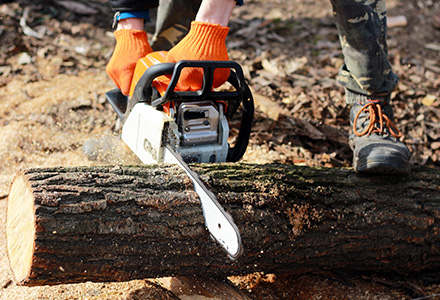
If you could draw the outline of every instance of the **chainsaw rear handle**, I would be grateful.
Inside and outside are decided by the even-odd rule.
[[[254,112],[254,106],[252,94],[248,86],[245,81],[242,69],[238,63],[231,61],[180,61],[176,63],[162,63],[151,66],[144,73],[136,84],[133,95],[128,101],[125,116],[125,120],[137,102],[145,102],[154,107],[161,106],[169,102],[178,101],[192,101],[217,100],[228,101],[228,107],[226,115],[229,117],[236,111],[241,103],[243,111],[238,137],[234,147],[228,149],[227,162],[237,162],[244,154],[248,144]],[[203,68],[203,83],[201,89],[197,91],[174,91],[181,73],[184,68]],[[212,88],[214,76],[214,71],[218,68],[227,68],[231,70],[230,75],[227,81],[236,89],[233,91],[216,91]],[[172,75],[170,82],[163,96],[153,100],[153,89],[152,84],[154,79],[163,75]]]
[[[236,143],[233,148],[229,148],[226,161],[229,162],[236,162],[241,159],[245,152],[247,148],[250,136],[252,124],[254,113],[254,102],[252,94],[248,85],[245,82],[243,86],[244,94],[241,102],[243,110],[240,127]],[[238,109],[239,103],[234,109],[232,106],[228,106],[228,111],[231,115]],[[227,80],[236,88],[234,80],[231,77]],[[230,107],[232,111],[229,111]]]

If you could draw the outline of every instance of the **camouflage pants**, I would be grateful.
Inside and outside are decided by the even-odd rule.
[[[169,50],[183,38],[188,32],[192,20],[194,20],[202,0],[160,0],[157,13],[156,28],[154,36],[153,35],[151,46],[155,51],[162,50]]]
[[[338,77],[338,81],[346,90],[346,99],[347,103],[363,102],[367,99],[372,98],[376,99],[389,100],[389,96],[398,83],[398,77],[393,73],[388,58],[388,49],[386,39],[386,15],[385,0],[331,0],[335,20],[344,57],[345,64],[341,67]],[[202,0],[160,0],[156,25],[156,31],[152,43],[153,50],[168,50],[187,34],[191,22],[195,17]]]
[[[392,72],[392,68],[388,59],[388,49],[386,39],[387,29],[385,0],[330,0],[332,4],[335,19],[339,34],[339,37],[344,57],[345,64],[341,67],[338,78],[338,82],[346,88],[346,103],[363,102],[367,99],[377,99],[389,101],[389,95],[397,85],[398,81],[397,75]]]

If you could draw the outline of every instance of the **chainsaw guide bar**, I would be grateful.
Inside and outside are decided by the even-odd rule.
[[[202,209],[205,220],[205,225],[214,239],[223,247],[232,259],[236,259],[242,254],[243,250],[240,232],[237,226],[230,215],[225,211],[212,192],[208,190],[195,172],[191,170],[189,166],[182,160],[181,156],[174,152],[169,145],[166,145],[164,161],[170,163],[174,163],[183,169],[193,182],[194,188],[200,199],[202,205]]]

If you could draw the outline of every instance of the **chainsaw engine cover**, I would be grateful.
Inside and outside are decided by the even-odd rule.
[[[187,103],[183,103],[179,106],[179,110],[177,120],[180,132],[182,132],[182,145],[193,145],[211,143],[217,143],[219,134],[218,130],[219,120],[219,112],[211,102],[191,102]]]
[[[176,126],[174,119],[169,116],[162,111],[157,110],[149,105],[144,103],[140,103],[135,106],[126,120],[122,129],[122,139],[127,145],[138,157],[144,164],[149,164],[162,162],[163,158],[163,151],[162,142],[165,138],[164,133],[168,133],[170,127]],[[175,142],[176,137],[169,136],[170,142]]]
[[[185,162],[190,163],[226,162],[229,147],[228,143],[229,127],[226,117],[213,106],[206,103],[202,103],[198,105],[192,103],[183,110],[182,118],[182,122],[188,126],[188,121],[193,121],[189,130],[195,131],[195,137],[191,137],[186,143],[182,142],[185,140],[174,119],[164,112],[156,109],[145,103],[138,103],[134,107],[130,114],[126,120],[122,129],[122,139],[127,145],[139,158],[143,163],[148,164],[160,163],[164,162],[164,148],[165,144],[170,145],[176,152],[180,154]],[[208,124],[215,123],[213,129]],[[210,121],[212,117],[215,121]],[[189,144],[188,141],[194,141]]]
[[[226,162],[229,149],[228,139],[229,133],[229,126],[226,116],[223,114],[221,106],[218,111],[214,105],[204,102],[199,103],[193,102],[181,104],[179,108],[178,125],[180,136],[180,145],[175,149],[182,157],[185,162],[190,163]]]

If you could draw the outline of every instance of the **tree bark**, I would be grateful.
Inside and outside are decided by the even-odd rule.
[[[418,167],[408,176],[367,176],[343,169],[319,169],[286,165],[213,164],[192,166],[234,219],[242,234],[244,253],[237,261],[231,261],[205,230],[200,203],[189,178],[175,166],[46,168],[26,170],[18,174],[11,185],[8,201],[7,224],[7,248],[12,270],[17,283],[27,285],[55,284],[88,281],[122,281],[141,278],[196,275],[203,276],[226,276],[257,272],[278,273],[282,272],[299,273],[321,270],[352,270],[405,273],[416,272],[438,272],[440,265],[440,171]]]

